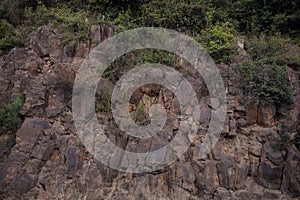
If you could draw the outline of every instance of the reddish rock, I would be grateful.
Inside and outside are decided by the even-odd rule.
[[[258,114],[257,123],[262,126],[272,126],[276,125],[276,124],[275,118],[276,110],[275,106],[271,105],[262,105],[262,104],[258,106]]]
[[[247,107],[246,114],[247,112],[246,117],[246,121],[247,125],[251,125],[257,122],[258,114],[258,105],[256,104],[251,104],[251,105]]]
[[[26,119],[21,128],[17,131],[16,136],[16,144],[13,148],[11,153],[4,163],[1,167],[0,174],[0,180],[2,180],[0,183],[0,191],[6,191],[10,192],[14,191],[20,194],[26,193],[27,191],[35,185],[36,179],[35,175],[29,175],[24,168],[22,169],[24,165],[30,158],[28,154],[30,153],[36,144],[39,138],[43,135],[43,131],[49,127],[48,122],[43,120],[37,119]],[[36,166],[37,168],[40,166]]]

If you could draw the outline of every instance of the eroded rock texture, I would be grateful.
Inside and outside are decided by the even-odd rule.
[[[0,199],[148,199],[287,199],[300,197],[300,152],[291,141],[285,150],[275,151],[273,145],[281,139],[278,134],[280,121],[286,124],[292,138],[300,121],[300,88],[298,82],[293,81],[294,105],[283,105],[278,109],[270,105],[261,105],[253,104],[246,106],[243,96],[230,94],[232,88],[228,74],[228,66],[220,65],[220,69],[228,90],[227,103],[227,117],[221,137],[209,155],[203,159],[198,158],[199,146],[207,129],[211,114],[210,99],[201,78],[195,73],[190,80],[194,85],[201,103],[201,112],[199,133],[188,151],[175,162],[166,168],[152,173],[134,174],[121,172],[111,169],[97,161],[83,146],[77,134],[72,117],[71,102],[73,82],[79,66],[92,47],[111,36],[114,31],[113,27],[101,25],[92,27],[90,44],[78,44],[74,53],[68,51],[61,42],[62,34],[50,25],[40,28],[29,36],[25,48],[16,48],[0,59],[0,102],[8,102],[21,93],[25,93],[25,103],[20,113],[24,118],[24,122],[16,134],[16,143],[0,165]],[[170,118],[163,131],[154,137],[143,141],[128,137],[118,130],[109,113],[98,113],[98,119],[108,130],[107,136],[115,144],[124,149],[136,152],[153,151],[167,144],[176,133],[178,122],[175,117],[180,111],[176,97],[166,89],[153,85],[143,86],[132,98],[129,112],[135,111],[141,101],[146,114],[135,120],[147,122],[147,109],[151,104],[158,103],[165,107]],[[291,80],[299,80],[299,75],[291,69],[287,69]],[[113,83],[105,78],[104,85],[110,92],[113,88]],[[100,84],[96,93],[101,96],[105,87]]]

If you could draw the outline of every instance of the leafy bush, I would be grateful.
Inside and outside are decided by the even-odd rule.
[[[39,3],[35,9],[32,7],[25,7],[24,11],[24,15],[25,19],[24,23],[29,30],[30,31],[34,30],[47,22],[47,18],[49,18],[49,11],[45,5],[40,2]]]
[[[216,23],[215,25],[211,25],[206,29],[202,31],[198,38],[200,42],[203,46],[211,55],[211,56],[217,60],[217,62],[226,62],[230,61],[230,55],[232,54],[233,46],[232,44],[234,39],[234,33],[235,31],[233,25],[228,22],[223,22],[225,23]]]
[[[139,24],[142,26],[152,26],[168,28],[173,29],[184,32],[193,33],[199,32],[203,28],[205,24],[205,16],[201,6],[201,2],[194,1],[190,0],[187,1],[177,0],[164,1],[160,0],[153,0],[151,1],[146,1],[140,8],[139,16]]]
[[[258,38],[256,37],[248,39],[245,44],[245,48],[250,55],[253,60],[255,61],[260,60],[264,62],[265,63],[286,64],[284,54],[286,51],[285,45],[290,41],[288,40],[290,39],[281,37],[279,33],[274,36],[266,37],[266,35],[265,34],[261,34]]]
[[[258,102],[269,103],[279,106],[283,103],[292,103],[292,92],[286,70],[285,66],[298,65],[298,60],[287,53],[287,45],[290,39],[281,37],[280,34],[268,37],[264,34],[262,34],[258,37],[254,37],[247,40],[245,44],[245,47],[250,56],[252,61],[247,61],[236,66],[234,70],[237,77],[237,85],[244,93],[254,97]]]
[[[279,106],[283,103],[292,103],[292,89],[291,91],[289,80],[286,73],[286,68],[276,65],[268,65],[261,62],[248,62],[240,64],[234,68],[235,81],[238,87],[244,94],[255,97],[256,101],[260,103],[269,103],[274,105]]]
[[[88,41],[89,35],[90,24],[88,21],[88,12],[82,10],[76,11],[70,8],[65,4],[61,4],[55,7],[48,8],[40,2],[36,8],[29,7],[25,8],[25,15],[26,21],[25,19],[26,26],[32,30],[40,26],[49,22],[53,23],[53,24],[62,29],[62,31],[64,34],[63,42],[71,51],[75,49],[76,44],[80,41]]]
[[[90,28],[88,21],[88,13],[84,11],[74,11],[66,6],[63,5],[58,7],[53,8],[49,11],[50,15],[52,15],[54,19],[53,20],[54,24],[61,26],[71,33],[72,37],[66,37],[64,42],[68,42],[73,39],[80,41],[84,41],[88,40],[89,36],[89,26]]]
[[[22,44],[22,39],[21,35],[16,32],[15,31],[13,26],[6,21],[7,20],[2,19],[0,22],[0,55],[5,51],[7,51],[14,47],[14,46],[18,46]]]
[[[174,63],[175,55],[166,51],[153,49],[146,49],[141,51],[138,62],[141,63],[159,63],[164,64],[170,66],[174,65]]]
[[[3,133],[10,131],[14,132],[18,129],[21,124],[22,121],[20,117],[19,112],[22,107],[24,103],[24,98],[23,96],[19,96],[13,101],[8,104],[0,106],[0,132]]]

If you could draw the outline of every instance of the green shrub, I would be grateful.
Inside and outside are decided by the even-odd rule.
[[[216,59],[217,62],[229,62],[233,49],[233,45],[235,29],[231,23],[227,22],[220,23],[218,22],[215,24],[212,23],[212,12],[208,12],[206,16],[207,26],[207,28],[201,31],[201,33],[198,37],[199,42],[201,43],[206,50],[210,53],[212,57]]]
[[[24,23],[27,29],[29,29],[29,31],[32,31],[39,27],[47,22],[47,18],[49,18],[49,11],[46,7],[45,5],[40,2],[39,3],[36,8],[30,7],[25,7],[24,11],[24,15],[25,19]]]
[[[292,103],[292,92],[289,80],[286,71],[286,66],[297,65],[298,61],[296,58],[286,53],[287,51],[286,45],[288,44],[289,40],[288,38],[283,38],[278,34],[268,37],[264,34],[259,35],[261,36],[248,39],[245,44],[245,47],[250,56],[252,61],[243,62],[237,65],[234,70],[237,77],[237,84],[243,93],[253,97],[259,102],[264,103],[270,103],[279,106],[284,103]]]
[[[106,87],[103,87],[102,92],[99,99],[99,102],[97,102],[96,107],[96,111],[105,112],[110,112],[111,108],[111,103],[110,98],[111,100],[111,94],[108,87],[104,86]]]
[[[63,28],[64,33],[64,37],[63,42],[64,44],[69,46],[73,50],[79,41],[87,42],[89,38],[89,33],[90,25],[88,21],[88,13],[84,11],[78,11],[76,12],[66,6],[63,5],[61,6],[50,9],[49,13],[53,18],[52,22],[59,27]]]
[[[0,22],[0,55],[1,55],[12,48],[16,46],[18,46],[22,45],[22,38],[20,34],[15,31],[13,26],[6,21],[7,20],[2,19]]]
[[[205,24],[204,13],[201,6],[203,4],[200,2],[188,0],[189,1],[175,0],[166,1],[158,0],[154,0],[150,1],[146,1],[140,8],[139,16],[137,16],[139,19],[139,24],[142,26],[151,26],[168,28],[177,30],[182,32],[186,32],[191,34],[199,32],[203,28]]]
[[[286,64],[286,58],[284,55],[286,51],[286,49],[285,45],[289,42],[289,38],[282,38],[280,34],[276,34],[273,36],[268,37],[264,34],[262,34],[258,37],[251,38],[247,40],[246,39],[245,48],[251,57],[254,61],[260,60],[264,62],[264,63],[275,64]]]
[[[131,116],[132,118],[137,124],[142,125],[147,125],[149,121],[149,117],[146,112],[146,108],[143,102],[142,101],[141,99],[137,105],[136,110],[135,108],[132,112],[131,110]]]
[[[268,65],[261,62],[246,62],[248,63],[243,63],[236,66],[233,71],[234,71],[235,82],[237,86],[242,92],[243,94],[254,97],[258,103],[269,103],[274,105],[279,106],[284,103],[292,103],[292,92],[289,80],[286,72],[286,68],[278,65]]]
[[[174,65],[175,55],[166,51],[153,49],[146,49],[141,51],[140,50],[140,54],[138,58],[138,62],[141,63],[159,63],[164,64],[170,66]]]
[[[20,126],[22,121],[20,117],[19,112],[22,107],[24,103],[24,98],[23,96],[19,96],[13,101],[8,104],[4,105],[1,105],[0,110],[0,132],[3,133],[10,131],[15,132]]]
[[[71,51],[73,51],[77,43],[81,41],[85,42],[88,41],[89,37],[90,24],[88,20],[88,12],[83,10],[75,11],[71,8],[66,5],[68,4],[60,4],[54,7],[48,8],[43,4],[40,1],[38,5],[35,9],[31,7],[25,8],[25,19],[26,17],[25,24],[26,28],[31,31],[40,26],[48,23],[52,23],[62,30],[64,35],[63,40],[63,44],[67,46]]]
[[[121,77],[122,73],[132,68],[137,65],[140,65],[146,63],[160,63],[169,66],[177,67],[175,61],[175,55],[169,52],[161,50],[155,49],[143,49],[141,50],[137,50],[126,54],[122,56],[117,59],[104,71],[103,76],[105,78],[109,78],[113,80],[117,80]]]

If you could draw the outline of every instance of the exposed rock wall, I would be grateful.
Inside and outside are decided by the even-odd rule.
[[[294,105],[283,105],[278,109],[270,105],[262,105],[252,104],[246,107],[244,97],[229,95],[232,88],[227,72],[228,66],[219,65],[228,89],[228,104],[227,119],[220,139],[210,154],[204,159],[198,159],[199,144],[207,127],[210,116],[210,99],[205,95],[199,94],[201,98],[201,124],[199,135],[187,152],[174,163],[166,169],[151,173],[139,174],[122,173],[111,169],[98,162],[82,145],[77,135],[72,118],[71,103],[71,94],[73,81],[78,67],[91,48],[112,35],[114,29],[106,25],[92,27],[90,44],[78,44],[74,54],[70,53],[61,43],[62,35],[49,25],[40,28],[30,35],[25,48],[15,48],[7,55],[0,59],[0,102],[8,102],[20,93],[24,93],[26,98],[25,103],[20,113],[25,119],[21,127],[16,134],[16,145],[11,149],[9,154],[0,165],[0,199],[179,199],[287,199],[300,197],[300,153],[293,143],[289,144],[285,150],[274,152],[273,145],[281,139],[278,134],[280,121],[285,123],[291,135],[295,133],[300,121],[300,88],[298,82],[299,76],[293,69],[288,69],[289,76],[293,83],[294,99]],[[111,117],[99,113],[98,119],[114,133],[109,135],[110,140],[124,149],[138,151],[154,150],[166,144],[176,131],[177,121],[169,121],[164,131],[147,143],[139,144],[137,140],[124,138],[113,124]],[[145,107],[150,103],[159,103],[168,108],[168,114],[172,116],[178,114],[176,99],[169,91],[144,87],[135,96],[132,100],[132,109],[136,108],[138,100],[142,100]],[[201,79],[195,76],[196,82],[203,84]],[[105,80],[111,91],[109,80]],[[152,96],[151,91],[157,94]],[[101,88],[97,91],[101,93]]]

